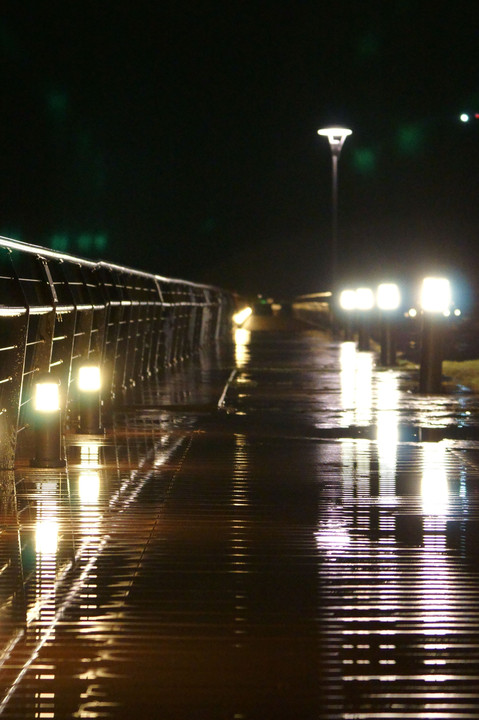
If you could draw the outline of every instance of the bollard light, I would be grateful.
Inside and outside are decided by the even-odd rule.
[[[449,279],[440,277],[425,277],[422,284],[420,298],[422,311],[421,356],[419,388],[420,392],[429,393],[440,393],[442,389],[442,365],[444,324],[444,317],[450,313],[451,299],[451,289]]]
[[[37,413],[54,413],[60,411],[60,402],[59,383],[53,378],[49,376],[43,376],[34,384],[34,396],[33,400],[34,408]]]
[[[450,283],[447,278],[437,277],[426,277],[423,281],[421,291],[421,307],[424,312],[438,313],[442,314],[446,313],[450,310],[451,300],[451,292]]]
[[[32,467],[47,468],[63,467],[65,463],[62,451],[62,435],[59,380],[47,373],[39,375],[34,385],[33,394],[33,400],[35,443],[35,456],[31,461]]]
[[[86,364],[79,368],[78,382],[79,390],[83,392],[98,392],[101,387],[101,378],[99,366]]]
[[[232,317],[233,321],[236,325],[241,326],[247,319],[252,313],[252,307],[245,307],[236,313]]]
[[[347,342],[352,341],[354,336],[353,327],[353,321],[356,308],[356,291],[351,289],[344,289],[339,296],[339,306],[346,314],[344,324],[344,340]]]
[[[370,351],[370,330],[369,326],[370,318],[370,312],[374,306],[374,294],[371,288],[367,287],[360,287],[356,289],[356,307],[358,311],[358,351]]]
[[[77,380],[79,395],[79,432],[83,434],[101,434],[100,411],[100,402],[101,376],[100,367],[96,364],[86,362],[79,367]]]
[[[383,283],[378,286],[376,300],[378,308],[382,311],[391,311],[399,309],[401,297],[398,285],[394,283]]]
[[[356,291],[351,289],[346,289],[340,292],[339,301],[340,308],[346,311],[351,311],[356,309]]]
[[[366,311],[371,310],[374,306],[374,294],[371,288],[365,287],[361,287],[356,290],[356,308],[361,311]]]
[[[393,325],[393,321],[401,302],[401,297],[398,285],[394,283],[382,283],[377,287],[376,302],[380,312],[380,361],[382,366],[389,367],[396,365],[396,344],[395,329]]]

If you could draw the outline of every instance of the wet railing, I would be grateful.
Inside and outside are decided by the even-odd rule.
[[[107,403],[120,397],[126,388],[193,355],[198,349],[230,332],[234,299],[231,294],[218,288],[159,276],[103,262],[94,262],[0,237],[0,469],[12,468],[20,444],[27,438],[31,420],[31,400],[34,379],[42,372],[51,373],[60,383],[65,422],[74,396],[75,371],[81,361],[97,362],[102,369],[102,402]]]

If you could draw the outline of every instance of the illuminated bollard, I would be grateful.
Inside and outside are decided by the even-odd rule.
[[[419,391],[423,393],[442,393],[442,368],[443,350],[444,318],[449,312],[451,301],[450,283],[446,278],[425,278],[422,285],[421,304],[423,312],[421,338],[421,357],[419,387]]]
[[[99,366],[91,363],[86,363],[79,367],[78,380],[79,410],[79,433],[86,434],[98,434],[102,433],[100,418],[100,402],[101,376]]]
[[[400,294],[398,286],[393,283],[383,283],[378,286],[377,293],[377,305],[380,311],[380,362],[383,367],[390,367],[396,365],[396,342],[394,320],[394,314],[398,309],[400,305]]]
[[[356,305],[358,312],[358,351],[370,351],[370,313],[374,306],[374,293],[370,288],[364,287],[356,289]]]
[[[39,468],[53,468],[66,466],[62,450],[62,437],[59,381],[48,373],[39,376],[34,384],[33,406],[35,414],[34,422],[35,440],[35,457],[31,461],[31,466]]]
[[[339,296],[339,305],[341,309],[345,313],[344,328],[344,341],[352,341],[354,336],[353,325],[353,320],[356,307],[356,294],[355,290],[349,289],[344,289]]]

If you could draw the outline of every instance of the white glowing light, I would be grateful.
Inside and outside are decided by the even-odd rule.
[[[340,307],[344,310],[349,311],[356,309],[356,292],[350,289],[346,289],[340,293],[339,302]]]
[[[401,298],[399,288],[396,283],[383,283],[378,286],[377,293],[377,306],[382,310],[395,310],[400,306]]]
[[[356,305],[357,309],[365,311],[370,310],[374,307],[374,293],[370,288],[362,287],[356,290]]]
[[[332,148],[337,148],[341,149],[342,145],[347,137],[352,134],[352,130],[347,128],[335,127],[331,127],[329,128],[324,128],[317,131],[319,135],[327,137],[329,141]]]
[[[55,412],[60,409],[59,386],[57,382],[53,381],[44,381],[35,384],[34,399],[34,407],[37,412],[45,412],[43,413]]]
[[[448,313],[451,303],[451,292],[450,283],[447,278],[427,277],[423,280],[421,295],[421,307],[425,312]]]
[[[466,113],[462,113],[460,116],[460,120],[465,123],[469,121],[469,115]]]
[[[87,365],[79,367],[78,384],[80,390],[86,392],[92,392],[99,391],[101,386],[101,380],[100,367],[93,365]]]
[[[235,324],[239,326],[243,324],[248,317],[252,314],[252,308],[250,307],[245,307],[240,311],[234,314],[232,319]]]
[[[408,316],[414,318],[417,316],[417,312],[416,308],[410,308],[407,314],[410,315]]]

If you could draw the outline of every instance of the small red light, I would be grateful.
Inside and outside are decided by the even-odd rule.
[[[479,119],[479,113],[475,113],[475,116],[473,116],[477,119]]]

